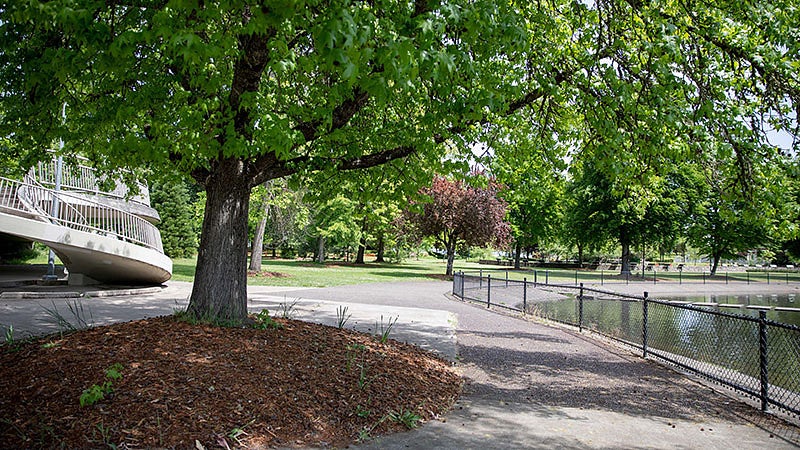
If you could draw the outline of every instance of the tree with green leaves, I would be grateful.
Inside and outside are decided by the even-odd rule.
[[[724,133],[743,148],[765,140],[762,123],[795,132],[799,97],[797,20],[791,0],[779,0],[735,7],[722,3],[650,2],[635,0],[533,2],[435,1],[364,3],[337,0],[214,4],[172,1],[142,3],[51,1],[0,1],[0,135],[15,142],[5,149],[25,167],[45,157],[44,150],[63,137],[66,154],[83,153],[101,170],[171,166],[191,176],[205,189],[206,203],[195,281],[187,312],[208,320],[241,321],[246,317],[247,221],[250,189],[269,180],[296,174],[357,170],[403,159],[410,169],[439,166],[447,148],[468,150],[487,124],[551,102],[586,112],[586,127],[603,136],[604,146],[596,148],[602,169],[636,181],[638,166],[628,152],[645,165],[649,156],[693,157],[684,144],[708,133]],[[62,124],[60,113],[66,102],[68,119]]]
[[[152,207],[159,213],[160,221],[157,226],[160,231],[165,255],[173,258],[181,258],[194,256],[197,251],[197,240],[192,221],[192,207],[190,195],[185,182],[172,180],[150,183],[150,198]]]
[[[542,108],[525,112],[503,120],[486,133],[485,146],[493,150],[489,165],[492,174],[503,187],[501,195],[508,205],[508,220],[511,225],[514,255],[514,267],[519,270],[523,250],[529,252],[554,241],[562,228],[564,172],[566,168],[565,156],[568,150],[571,121],[565,120],[561,123],[554,123],[552,115],[555,109],[561,110],[560,115],[566,120],[566,112],[547,102]],[[525,126],[527,122],[534,125]]]
[[[792,221],[790,187],[783,162],[777,159],[765,159],[748,152],[741,152],[739,162],[722,157],[710,158],[700,167],[699,200],[688,230],[689,242],[710,258],[712,276],[716,273],[721,259],[737,257],[740,252],[764,246],[769,246],[773,240],[781,240],[780,234],[785,226],[780,223]],[[723,140],[715,150],[724,154],[733,150]],[[749,171],[746,175],[740,171],[744,168]]]

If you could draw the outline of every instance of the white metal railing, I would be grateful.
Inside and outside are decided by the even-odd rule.
[[[61,179],[61,188],[65,190],[79,191],[116,198],[126,198],[130,191],[127,185],[115,179],[115,188],[111,191],[101,191],[100,186],[104,181],[104,177],[98,177],[94,168],[80,164],[76,165],[64,164],[62,168]],[[40,162],[31,171],[39,183],[45,186],[55,186],[57,157],[48,161]],[[132,196],[129,200],[143,205],[150,206],[149,188],[145,183],[137,182],[138,193]],[[79,161],[87,159],[78,156]]]
[[[120,209],[111,207],[102,203],[63,191],[58,192],[37,184],[29,173],[24,182],[0,177],[0,206],[27,214],[34,214],[44,220],[54,224],[85,232],[96,233],[146,247],[164,253],[159,231],[154,225],[144,219]],[[51,211],[54,200],[59,203],[58,213],[55,217]]]

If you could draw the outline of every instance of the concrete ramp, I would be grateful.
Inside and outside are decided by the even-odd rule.
[[[138,216],[101,201],[78,193],[57,191],[40,185],[29,175],[22,181],[0,178],[0,232],[42,243],[54,250],[68,270],[70,284],[89,284],[96,282],[119,284],[158,284],[170,279],[172,270],[172,262],[163,252],[159,230],[153,224]]]

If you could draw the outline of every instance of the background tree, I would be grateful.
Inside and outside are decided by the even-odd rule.
[[[568,113],[549,102],[545,102],[538,108],[506,118],[487,131],[484,144],[492,149],[493,153],[488,164],[497,182],[503,186],[500,196],[508,203],[508,220],[511,225],[514,255],[514,267],[519,270],[522,251],[530,252],[544,245],[554,242],[561,228],[563,208],[562,196],[566,166],[565,159],[571,139],[568,135],[572,124],[568,119],[559,124],[555,123],[555,110],[559,109],[561,117],[565,118]],[[522,125],[528,121],[535,123],[535,127]]]
[[[161,220],[157,225],[161,234],[162,242],[165,254],[172,258],[181,258],[194,256],[197,251],[197,236],[194,229],[192,216],[193,212],[190,194],[186,182],[171,180],[169,181],[157,181],[150,184],[150,194],[151,206],[158,211]]]
[[[767,246],[780,229],[779,222],[789,218],[780,216],[781,204],[790,205],[788,191],[783,187],[786,180],[783,164],[776,160],[771,161],[753,157],[748,151],[744,151],[737,157],[748,159],[744,165],[724,158],[711,158],[700,168],[703,178],[700,187],[700,199],[688,231],[689,241],[708,257],[711,263],[711,275],[716,274],[721,258],[731,258],[744,251],[761,246]],[[725,143],[720,143],[719,153],[731,150]],[[745,175],[740,172],[743,166],[750,172]]]
[[[437,245],[446,251],[447,262],[446,275],[452,275],[456,249],[460,246],[482,246],[490,244],[503,245],[510,239],[510,226],[505,220],[507,210],[505,202],[497,197],[499,188],[493,181],[485,188],[470,186],[461,181],[452,181],[436,176],[431,187],[422,189],[421,194],[429,198],[429,202],[419,205],[421,210],[407,209],[404,215],[411,232],[421,237],[432,237]]]

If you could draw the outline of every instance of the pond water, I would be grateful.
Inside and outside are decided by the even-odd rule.
[[[768,319],[788,324],[800,326],[800,295],[792,294],[751,294],[749,295],[716,295],[658,298],[662,300],[701,303],[720,303],[719,311],[735,314],[739,314],[758,317],[758,310],[746,308],[748,306],[765,306],[783,308],[797,308],[797,311],[782,311],[770,310],[766,313]]]

